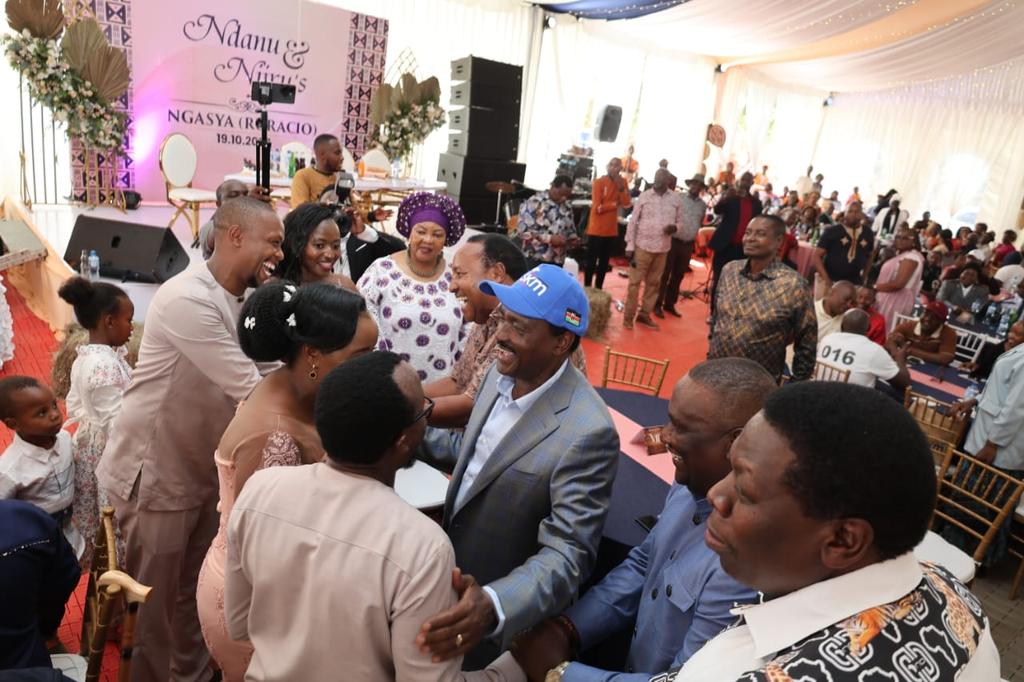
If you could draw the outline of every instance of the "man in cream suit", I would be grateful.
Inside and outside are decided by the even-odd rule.
[[[476,580],[455,581],[463,593],[459,603],[425,622],[417,641],[425,654],[444,659],[466,654],[465,670],[483,668],[522,630],[564,610],[592,570],[606,516],[619,452],[619,439],[607,409],[586,378],[567,361],[588,328],[588,301],[578,281],[556,265],[541,264],[510,286],[484,281],[480,290],[500,300],[497,361],[483,380],[465,434],[433,430],[427,435],[425,459],[453,473],[444,509],[443,525],[453,543],[458,567]]]
[[[126,572],[155,591],[139,615],[131,673],[133,681],[186,682],[209,679],[208,655],[200,630],[195,599],[199,569],[218,528],[218,481],[213,455],[222,433],[233,416],[237,403],[249,394],[261,377],[256,365],[242,353],[237,340],[237,319],[246,290],[267,280],[282,257],[283,225],[270,205],[252,197],[239,197],[222,205],[214,216],[215,250],[209,261],[196,263],[161,286],[149,306],[139,360],[96,472],[100,486],[109,496],[126,543]]]

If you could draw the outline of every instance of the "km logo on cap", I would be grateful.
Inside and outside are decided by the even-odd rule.
[[[541,296],[545,294],[548,288],[544,282],[531,271],[527,273],[521,278],[520,282],[534,292],[537,296]]]

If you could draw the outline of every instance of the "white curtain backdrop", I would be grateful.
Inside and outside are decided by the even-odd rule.
[[[892,187],[900,191],[913,219],[928,209],[936,220],[946,226],[950,217],[965,209],[980,208],[978,218],[997,230],[1015,227],[1024,193],[1024,81],[1024,58],[966,76],[881,92],[836,95],[834,105],[827,108],[814,166],[826,174],[826,189],[840,189],[842,194],[858,183],[867,202]]]
[[[609,32],[601,22],[588,22],[560,16],[556,28],[544,31],[532,132],[527,142],[527,184],[544,187],[555,171],[559,155],[588,135],[595,152],[595,165],[600,175],[611,156],[621,156],[630,143],[634,144],[641,175],[651,179],[660,159],[669,159],[670,169],[681,178],[698,172],[706,127],[711,120],[714,98],[714,62],[701,56],[669,53],[652,44],[631,41],[628,36]],[[618,105],[624,110],[616,142],[599,143],[591,138],[603,105]]]
[[[414,55],[418,66],[417,77],[421,79],[436,75],[441,85],[441,105],[449,109],[450,83],[450,61],[469,55],[524,66],[529,62],[536,32],[541,30],[543,11],[528,4],[501,0],[368,0],[325,0],[326,4],[389,19],[389,32],[386,74],[397,58],[407,49]],[[436,179],[439,156],[448,148],[448,127],[444,126],[429,137],[414,160],[413,175],[429,179]],[[521,132],[528,133],[531,127],[531,109],[524,109],[521,119]],[[524,79],[529,75],[524,68]]]
[[[756,173],[764,164],[769,166],[768,175],[777,194],[787,185],[792,186],[796,179],[803,175],[811,160],[824,113],[823,102],[828,93],[779,84],[747,67],[736,67],[719,76],[724,82],[717,122],[725,128],[727,136],[726,143],[721,151],[716,150],[709,165],[709,172],[714,173],[728,161],[733,161],[737,171],[751,170]]]

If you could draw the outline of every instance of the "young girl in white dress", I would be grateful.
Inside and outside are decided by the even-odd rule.
[[[73,439],[73,452],[75,463],[75,500],[72,521],[85,540],[85,550],[81,560],[83,571],[90,564],[102,507],[108,504],[97,484],[95,469],[106,445],[109,429],[119,411],[123,393],[131,379],[131,369],[126,360],[126,344],[131,336],[134,306],[124,291],[115,285],[92,281],[76,276],[65,282],[59,290],[59,296],[73,306],[77,320],[89,332],[89,341],[79,347],[71,370],[69,391],[66,401],[67,423],[79,424]]]

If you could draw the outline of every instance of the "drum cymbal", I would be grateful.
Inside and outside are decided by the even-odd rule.
[[[490,181],[485,184],[485,189],[494,193],[512,193],[516,191],[516,189],[514,185],[508,182],[498,181]]]

